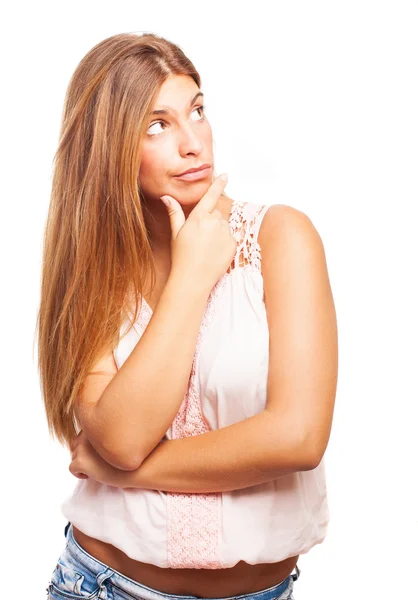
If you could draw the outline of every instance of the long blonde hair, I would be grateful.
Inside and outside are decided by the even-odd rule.
[[[114,348],[118,342],[121,325],[130,314],[137,318],[144,283],[149,276],[152,288],[156,281],[155,265],[144,220],[144,206],[138,179],[143,137],[147,129],[149,114],[162,83],[171,75],[188,75],[201,87],[200,77],[192,63],[178,46],[152,33],[139,35],[128,33],[111,36],[94,46],[79,63],[68,85],[64,105],[58,147],[54,157],[50,203],[44,231],[39,312],[37,316],[38,365],[49,434],[68,446],[77,433],[74,405],[87,375],[97,361],[110,347]],[[134,298],[134,312],[129,303]]]

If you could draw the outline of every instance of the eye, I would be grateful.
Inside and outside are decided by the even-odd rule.
[[[197,107],[191,112],[193,113],[196,111],[200,111],[200,118],[196,120],[198,121],[203,121],[206,119],[205,112],[206,106],[202,105]],[[158,133],[149,133],[154,126],[162,124],[166,126],[167,124],[164,120],[160,120],[153,123],[148,130],[148,135],[153,136],[158,135]]]

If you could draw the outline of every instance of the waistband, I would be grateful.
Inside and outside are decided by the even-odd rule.
[[[171,600],[175,599],[182,600],[190,599],[195,600],[237,600],[241,599],[252,600],[273,600],[279,596],[288,588],[290,580],[296,581],[299,578],[301,571],[297,564],[295,567],[295,573],[292,572],[286,579],[272,587],[254,593],[231,596],[216,599],[199,597],[192,595],[181,595],[164,593],[140,583],[116,571],[91,555],[77,543],[74,537],[72,523],[68,522],[64,529],[64,533],[67,540],[66,550],[71,554],[73,558],[91,572],[96,578],[100,586],[107,580],[114,586],[136,598],[140,598],[143,600]]]

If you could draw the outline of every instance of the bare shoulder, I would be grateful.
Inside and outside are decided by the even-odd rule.
[[[275,204],[270,206],[265,214],[259,230],[258,240],[261,251],[261,266],[264,283],[264,288],[267,302],[280,305],[285,295],[289,296],[292,288],[295,295],[303,295],[312,299],[313,295],[321,296],[324,301],[329,303],[331,295],[330,285],[324,246],[320,235],[312,221],[306,213],[287,205]]]
[[[258,239],[261,248],[269,249],[272,245],[276,246],[282,243],[290,244],[306,244],[314,246],[322,246],[322,241],[320,235],[309,216],[302,211],[291,206],[283,204],[271,204],[265,214],[261,224]]]

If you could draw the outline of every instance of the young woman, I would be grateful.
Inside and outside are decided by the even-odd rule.
[[[39,327],[39,366],[49,431],[72,451],[70,471],[79,479],[72,495],[63,502],[66,543],[47,586],[48,598],[160,599],[164,597],[276,599],[293,598],[293,583],[299,577],[298,556],[324,540],[329,519],[323,458],[330,435],[337,381],[337,331],[335,310],[321,238],[307,215],[287,205],[232,200],[224,192],[226,180],[215,176],[212,131],[205,114],[200,76],[179,47],[155,34],[120,34],[100,42],[82,59],[69,84],[55,163],[50,208],[45,233]]]

